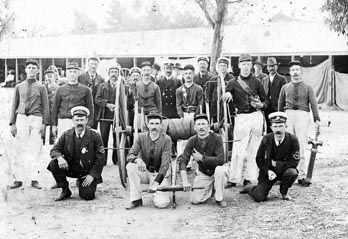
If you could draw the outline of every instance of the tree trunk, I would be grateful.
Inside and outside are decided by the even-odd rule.
[[[222,50],[222,44],[224,35],[224,31],[223,27],[224,21],[227,11],[227,4],[228,4],[227,0],[216,0],[217,6],[217,14],[215,23],[213,29],[214,29],[214,33],[211,51],[210,70],[212,72],[216,72],[216,65],[217,61],[221,54]]]

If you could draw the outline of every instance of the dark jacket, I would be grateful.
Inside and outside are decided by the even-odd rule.
[[[162,115],[168,118],[176,118],[178,117],[177,113],[176,104],[176,89],[180,87],[182,84],[180,80],[176,79],[172,76],[171,76],[168,81],[165,76],[164,76],[157,80],[156,84],[159,86],[161,94],[162,106]]]
[[[197,107],[196,110],[195,114],[199,114],[200,112],[200,108],[203,104],[203,92],[202,88],[198,85],[194,83],[190,87],[190,94],[187,94],[186,86],[185,84],[180,87],[176,90],[176,104],[178,116],[181,118],[183,117],[184,107],[193,106]]]
[[[96,105],[98,105],[98,111],[96,115],[97,116],[96,119],[98,121],[105,118],[105,111],[106,105],[108,102],[110,91],[113,90],[111,84],[110,86],[110,81],[105,81],[107,82],[104,82],[100,85],[96,94],[95,101]],[[112,102],[113,105],[116,102]]]
[[[270,81],[270,77],[269,75],[262,79],[261,82],[264,88],[266,94],[270,101],[269,107],[270,106],[275,110],[279,109],[278,108],[278,103],[280,91],[283,85],[285,85],[287,82],[286,78],[283,76],[277,73],[275,74],[272,84]]]
[[[102,141],[101,136],[95,131],[87,127],[84,136],[83,135],[80,149],[82,154],[81,153],[81,158],[82,168],[87,171],[89,171],[89,175],[91,175],[94,179],[96,184],[101,183],[102,179],[101,175],[105,161],[105,152]],[[73,158],[75,134],[75,128],[71,128],[73,129],[68,130],[60,137],[58,141],[51,150],[50,155],[53,160],[55,160],[61,156],[65,159],[70,166],[72,162]],[[85,150],[82,149],[85,148]],[[85,153],[82,152],[85,151]]]
[[[289,168],[296,168],[298,164],[300,159],[299,148],[299,143],[297,137],[287,132],[286,131],[285,137],[281,145],[284,149],[282,153],[278,159],[275,159],[272,153],[273,151],[272,147],[276,147],[274,140],[274,133],[271,133],[264,136],[257,151],[256,160],[257,165],[260,170],[260,173],[267,175],[269,170],[273,170],[277,174],[285,171]],[[274,168],[271,163],[272,159],[276,162],[276,167]]]
[[[211,80],[214,76],[212,73],[208,72],[202,77],[201,78],[200,73],[196,74],[193,79],[193,82],[202,87],[203,91],[203,101],[205,101],[206,93],[207,82]]]

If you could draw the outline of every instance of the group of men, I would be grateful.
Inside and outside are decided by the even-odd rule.
[[[150,183],[149,191],[155,192],[154,202],[157,207],[166,207],[170,202],[168,192],[157,191],[159,187],[169,185],[172,139],[161,130],[162,118],[181,118],[194,121],[194,128],[197,134],[184,143],[180,152],[178,147],[178,160],[184,190],[196,189],[191,193],[191,203],[196,204],[204,202],[213,195],[219,207],[227,207],[223,194],[224,188],[241,184],[246,187],[240,192],[247,192],[257,201],[264,201],[273,184],[278,180],[282,181],[280,191],[284,200],[292,199],[287,192],[298,176],[298,182],[303,186],[309,186],[310,182],[306,181],[306,160],[304,155],[311,109],[313,114],[314,121],[319,124],[318,108],[312,88],[303,82],[301,75],[302,64],[298,60],[289,63],[291,82],[287,83],[286,78],[277,73],[278,64],[274,56],[267,59],[268,76],[263,75],[258,68],[262,63],[254,62],[255,73],[252,73],[253,62],[250,55],[242,54],[237,62],[241,72],[236,78],[227,71],[230,66],[229,58],[221,57],[217,63],[217,77],[208,71],[209,59],[205,57],[198,57],[199,72],[195,75],[195,68],[191,65],[187,65],[182,68],[182,77],[173,76],[173,67],[180,67],[169,62],[164,64],[165,75],[159,76],[152,73],[159,68],[148,62],[143,62],[140,68],[135,67],[130,70],[130,77],[125,80],[127,87],[125,98],[127,102],[130,120],[135,111],[142,112],[146,115],[148,132],[142,133],[135,140],[127,157],[127,173],[129,178],[130,196],[130,203],[126,208],[131,209],[142,205],[141,192],[141,183]],[[88,61],[88,72],[81,74],[77,63],[71,61],[66,68],[66,83],[58,87],[53,86],[52,70],[45,72],[46,86],[37,81],[36,76],[39,70],[37,60],[27,60],[26,67],[27,79],[16,86],[10,120],[11,132],[18,142],[16,146],[18,153],[13,157],[15,181],[9,188],[17,188],[22,186],[23,169],[31,172],[31,187],[41,189],[37,177],[39,172],[37,163],[46,126],[50,125],[56,142],[50,153],[52,159],[48,167],[57,182],[54,188],[63,188],[56,201],[68,199],[72,195],[66,177],[76,177],[81,199],[92,200],[95,196],[96,185],[102,182],[101,174],[107,158],[108,139],[115,112],[115,101],[117,84],[120,78],[121,67],[118,63],[109,67],[107,82],[97,72],[99,58],[91,57]],[[220,122],[218,108],[222,101],[229,102],[230,112],[237,112],[230,121],[234,122],[232,155],[228,163],[224,161],[223,142],[219,134],[211,132],[212,122]],[[187,166],[193,159],[198,166],[192,187],[187,178]],[[115,149],[112,158],[115,164],[117,160]],[[138,109],[135,108],[134,97],[138,99]],[[90,128],[97,129],[99,121],[100,134]]]

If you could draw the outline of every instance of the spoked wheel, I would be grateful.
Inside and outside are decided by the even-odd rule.
[[[118,160],[119,172],[121,183],[123,187],[127,187],[126,159],[129,149],[129,141],[130,129],[128,116],[126,90],[125,83],[123,79],[119,79],[117,83],[115,105],[114,120],[113,129],[116,135],[116,147]]]

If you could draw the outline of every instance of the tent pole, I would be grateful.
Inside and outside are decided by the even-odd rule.
[[[331,94],[330,105],[332,106],[336,106],[336,82],[334,71],[334,60],[332,55],[329,55],[328,58],[330,62],[330,69],[331,85]]]
[[[7,77],[8,73],[7,63],[7,59],[5,57],[5,64],[4,65],[5,69],[4,73],[5,71],[5,79]]]
[[[19,81],[18,66],[18,60],[16,57],[15,61],[15,65],[16,77],[16,83],[20,82]]]

